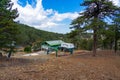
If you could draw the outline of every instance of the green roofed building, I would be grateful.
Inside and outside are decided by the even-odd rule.
[[[42,49],[46,50],[48,55],[51,51],[56,51],[56,58],[58,56],[57,51],[58,53],[58,49],[67,49],[70,53],[71,55],[73,53],[74,45],[70,43],[65,43],[64,41],[60,40],[54,40],[50,41],[46,41],[42,43],[41,48]]]
[[[42,43],[41,48],[42,49],[46,50],[48,55],[51,50],[53,51],[56,51],[56,58],[58,54],[57,55],[58,49],[58,47],[60,47],[62,43],[65,43],[61,40],[54,40],[52,41],[46,41]]]
[[[46,41],[42,43],[41,48],[44,49],[48,50],[50,48],[56,49],[63,43],[65,42],[61,40],[54,40],[52,41]]]

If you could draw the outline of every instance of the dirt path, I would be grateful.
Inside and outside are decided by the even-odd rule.
[[[21,58],[23,59],[14,58],[8,61],[4,60],[0,61],[0,80],[120,80],[120,56],[117,56],[112,53],[113,52],[106,51],[108,52],[104,51],[98,53],[98,56],[94,57],[92,57],[90,52],[83,52],[85,51],[80,52],[78,51],[73,55],[61,56],[57,58],[56,59],[55,55],[41,56],[39,58],[35,59],[37,57],[35,57],[31,59]]]

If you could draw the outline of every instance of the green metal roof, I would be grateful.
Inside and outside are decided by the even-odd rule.
[[[44,42],[51,46],[60,45],[65,42],[61,40],[55,40],[51,41],[46,41]]]

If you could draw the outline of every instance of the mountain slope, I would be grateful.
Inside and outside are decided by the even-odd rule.
[[[32,27],[22,24],[18,24],[17,22],[17,26],[19,30],[19,34],[17,36],[17,43],[23,45],[25,45],[30,44],[36,41],[40,41],[40,42],[48,40],[57,40],[62,38],[63,36],[64,38],[64,34],[61,34],[50,32],[45,31],[36,29]]]

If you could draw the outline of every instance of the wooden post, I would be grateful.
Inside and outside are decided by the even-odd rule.
[[[55,48],[56,53],[56,57],[58,57],[58,50],[59,49]]]
[[[70,53],[72,56],[73,52],[73,48],[70,49]]]
[[[49,53],[49,48],[47,51],[47,56]]]

